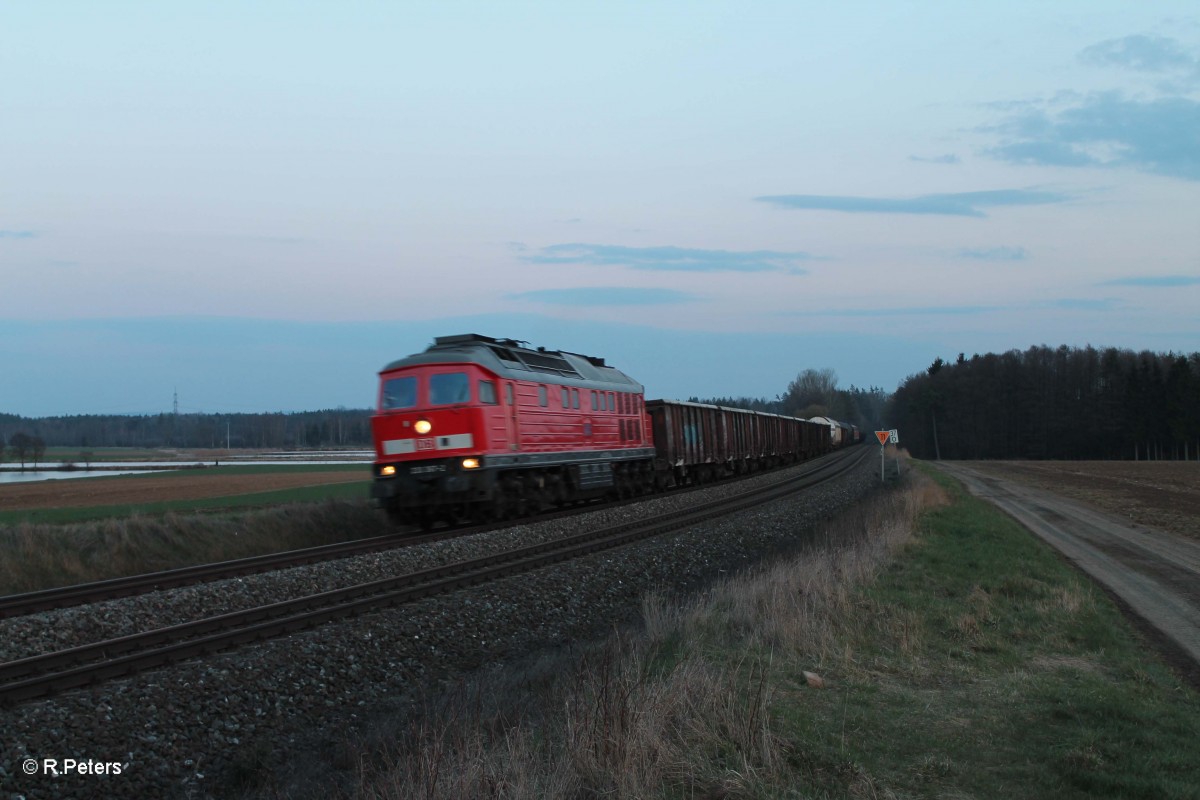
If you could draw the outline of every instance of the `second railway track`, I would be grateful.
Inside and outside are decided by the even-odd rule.
[[[169,663],[308,628],[330,621],[504,577],[686,527],[749,508],[832,479],[853,468],[866,455],[864,451],[844,453],[800,475],[726,498],[697,505],[684,511],[616,525],[516,549],[376,581],[338,589],[14,661],[0,665],[0,702],[9,705],[165,665]]]

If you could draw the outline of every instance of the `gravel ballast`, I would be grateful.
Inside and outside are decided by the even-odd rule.
[[[117,796],[168,797],[224,797],[247,770],[279,766],[300,740],[311,741],[315,730],[332,742],[358,732],[391,699],[446,677],[597,635],[636,618],[646,590],[684,591],[751,562],[770,551],[797,543],[814,525],[863,499],[879,485],[871,458],[835,481],[753,510],[625,547],[449,594],[331,624],[307,632],[1,711],[0,785],[6,797],[43,798]],[[8,660],[475,557],[629,519],[667,513],[793,475],[805,465],[694,493],[667,494],[638,504],[440,542],[6,620],[0,623],[0,660]],[[119,774],[46,775],[44,759],[56,759],[61,773],[66,758]],[[34,775],[24,774],[30,758],[36,761]]]

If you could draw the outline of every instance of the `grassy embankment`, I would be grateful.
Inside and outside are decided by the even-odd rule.
[[[563,663],[497,676],[452,698],[395,741],[373,748],[359,786],[359,797],[851,797],[1194,798],[1200,796],[1200,699],[1149,652],[1107,597],[1011,520],[967,494],[948,478],[910,470],[911,483],[876,503],[868,514],[837,520],[826,536],[834,545],[721,586],[683,608],[654,597],[645,601],[645,630]]]
[[[201,498],[106,504],[78,507],[36,508],[0,511],[0,526],[27,523],[61,524],[142,515],[153,515],[262,508],[285,504],[341,500],[351,502],[368,496],[370,480],[365,474],[362,482],[337,483],[249,493],[240,493]],[[109,483],[151,477],[166,482],[163,487],[169,494],[169,481],[189,479],[198,475],[215,480],[275,473],[283,474],[311,472],[367,472],[363,465],[336,465],[306,464],[302,465],[245,465],[206,467],[202,470],[178,469],[163,472],[114,476],[101,476],[69,480],[87,480],[89,486],[103,487]]]
[[[0,512],[0,594],[9,594],[344,541],[389,533],[385,518],[366,501],[368,480],[218,497],[72,508],[34,509]],[[235,466],[205,469],[205,474],[217,478],[278,472],[362,470],[361,466],[288,465],[284,466]],[[190,476],[191,469],[159,475],[164,484]],[[125,476],[81,479],[98,482],[121,482]]]

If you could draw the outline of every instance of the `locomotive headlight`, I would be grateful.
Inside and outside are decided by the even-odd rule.
[[[475,469],[479,467],[480,463],[478,459],[474,458],[466,458],[462,460],[462,469]]]
[[[415,421],[414,428],[418,434],[425,434],[429,433],[432,427],[430,421],[423,419]]]
[[[393,476],[396,472],[396,467],[392,465],[388,465],[381,468],[380,473],[381,476]]]

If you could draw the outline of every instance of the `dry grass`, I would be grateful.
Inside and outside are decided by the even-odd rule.
[[[790,746],[772,731],[772,705],[791,680],[781,680],[780,665],[855,662],[845,631],[871,622],[855,587],[871,580],[897,549],[909,541],[920,509],[947,502],[943,491],[913,470],[904,490],[884,494],[876,504],[834,520],[820,535],[820,544],[803,555],[722,584],[691,604],[682,607],[659,595],[646,596],[643,603],[644,629],[636,635],[618,636],[565,666],[559,678],[517,697],[499,686],[476,685],[430,713],[389,747],[383,759],[362,758],[357,798],[548,798],[639,797],[746,798],[774,794],[791,783],[795,759]],[[899,647],[911,647],[919,634],[913,630],[888,630]],[[860,776],[864,797],[873,795],[868,774]]]
[[[164,515],[113,518],[81,523],[56,525],[25,522],[0,527],[0,594],[10,594],[111,578],[383,534],[387,529],[383,516],[363,502],[329,501],[321,503],[290,504],[264,510],[218,515],[168,513]]]

